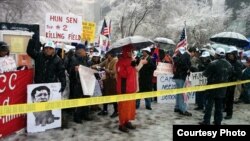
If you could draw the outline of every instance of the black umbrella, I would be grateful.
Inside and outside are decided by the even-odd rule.
[[[239,33],[233,32],[223,32],[216,34],[209,39],[212,41],[218,43],[229,45],[231,45],[243,48],[244,47],[248,46],[249,44],[249,42],[247,38],[243,35]]]

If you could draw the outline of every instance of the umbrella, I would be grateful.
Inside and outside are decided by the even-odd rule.
[[[154,39],[155,42],[164,44],[175,45],[174,41],[170,39],[162,37],[158,37]]]
[[[130,37],[126,37],[117,41],[114,43],[112,45],[109,51],[107,52],[120,52],[122,47],[130,44],[136,49],[141,49],[149,46],[153,44],[154,42],[151,40],[141,36],[128,36]]]
[[[231,45],[243,48],[244,47],[248,46],[249,44],[249,42],[247,38],[243,35],[239,33],[233,32],[223,32],[216,34],[209,39],[212,41],[218,43],[229,45]]]

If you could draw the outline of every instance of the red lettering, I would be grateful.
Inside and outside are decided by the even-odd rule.
[[[72,33],[68,35],[68,39],[71,40],[80,40],[82,38],[80,37],[82,36],[78,35]]]
[[[77,23],[77,18],[69,17],[66,18],[66,23]]]
[[[63,25],[63,29],[64,31],[68,31],[68,30],[67,27],[68,29],[67,25]]]
[[[61,33],[55,32],[57,33],[46,32],[46,38],[54,39],[58,39],[56,38],[60,39],[64,39],[65,38],[63,33]]]
[[[63,20],[62,16],[54,16],[50,15],[50,21],[58,22],[62,22]]]

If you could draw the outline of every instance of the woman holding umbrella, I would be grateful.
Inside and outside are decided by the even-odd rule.
[[[117,77],[117,92],[120,94],[127,94],[136,92],[137,88],[137,82],[136,78],[137,78],[136,74],[135,63],[132,63],[133,47],[131,44],[129,44],[122,47],[122,55],[119,59],[116,65]],[[123,132],[129,132],[128,128],[129,129],[135,129],[136,127],[131,124],[130,120],[134,120],[135,118],[135,112],[136,104],[135,100],[130,100],[132,101],[128,101],[120,102],[118,103],[119,121],[120,125],[119,126],[119,130]]]

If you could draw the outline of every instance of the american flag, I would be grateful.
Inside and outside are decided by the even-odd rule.
[[[186,29],[185,27],[184,27],[181,34],[179,43],[177,44],[174,54],[177,54],[178,53],[178,49],[181,47],[185,47],[186,48],[188,44],[187,42]]]
[[[107,25],[105,18],[103,24],[101,31],[101,34],[107,37],[108,39],[109,37],[110,31],[108,30],[110,30],[108,26]]]

